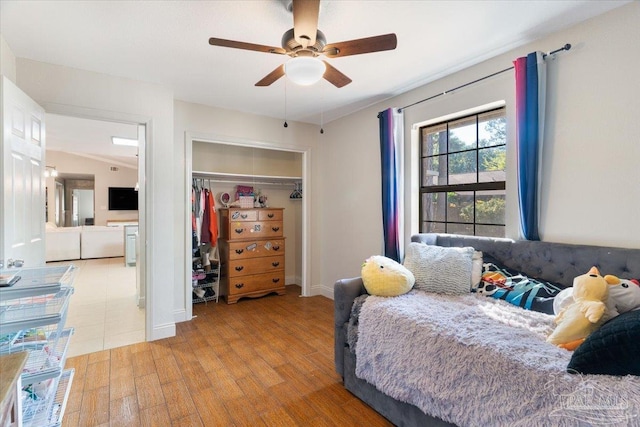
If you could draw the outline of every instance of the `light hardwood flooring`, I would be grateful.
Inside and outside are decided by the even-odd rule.
[[[47,263],[47,265],[65,265],[72,264],[77,268],[73,284],[74,292],[70,300],[65,326],[73,327],[75,331],[71,339],[67,356],[75,356],[145,341],[145,310],[137,307],[136,296],[136,266],[125,266],[123,257],[109,258],[67,261]]]
[[[335,374],[333,356],[333,301],[321,296],[301,298],[299,286],[289,285],[285,296],[272,295],[256,299],[243,299],[231,306],[221,302],[195,305],[193,312],[197,317],[191,321],[177,324],[177,336],[168,339],[140,343],[70,358],[66,365],[75,369],[75,376],[62,426],[354,426],[393,426],[388,421],[343,388],[339,375]]]

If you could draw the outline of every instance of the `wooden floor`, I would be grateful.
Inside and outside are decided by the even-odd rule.
[[[287,286],[287,295],[240,300],[237,304],[213,303],[194,305],[194,320],[177,324],[177,337],[112,349],[68,359],[66,367],[75,368],[75,376],[62,426],[363,426],[393,426],[389,422],[343,388],[340,377],[334,372],[333,351],[333,301],[323,297],[300,298],[299,286]]]

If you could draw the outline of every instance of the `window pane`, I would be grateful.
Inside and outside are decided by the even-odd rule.
[[[425,221],[440,221],[444,222],[446,219],[446,193],[424,193],[422,196],[422,219]]]
[[[482,149],[478,150],[479,160],[479,182],[501,182],[506,180],[505,168],[506,168],[506,146],[499,146],[490,148]]]
[[[471,117],[451,122],[449,126],[449,153],[476,148],[476,117]]]
[[[447,233],[455,234],[470,235],[474,235],[473,225],[471,224],[465,225],[467,224],[447,224]]]
[[[422,159],[422,175],[421,186],[447,185],[446,174],[446,156],[442,155],[440,156],[428,157]]]
[[[496,190],[494,191],[478,191],[476,194],[476,222],[483,224],[505,224],[505,190]]]
[[[495,237],[505,237],[505,226],[496,226],[476,225],[476,236]]]
[[[428,127],[423,129],[422,138],[422,157],[444,153],[446,153],[446,124],[444,125],[440,125]]]
[[[448,155],[449,163],[449,168],[450,172],[448,184],[451,185],[469,183],[476,183],[477,179],[476,170],[477,172],[476,157],[476,151],[470,151],[468,152],[464,152]]]
[[[452,222],[473,223],[474,219],[474,199],[473,192],[447,192],[447,221]]]
[[[486,147],[504,144],[506,144],[506,119],[504,109],[484,114],[479,117],[478,129],[479,141],[479,147]]]
[[[506,120],[505,107],[452,120],[421,128],[421,139],[420,143],[421,161],[420,226],[421,232],[434,232],[503,237],[505,232],[505,192],[504,188],[506,179]],[[425,193],[425,187],[433,188],[438,185],[438,193]],[[465,191],[455,191],[464,188]]]
[[[426,233],[444,233],[446,232],[446,228],[444,223],[423,222],[423,228],[422,226],[421,232]]]

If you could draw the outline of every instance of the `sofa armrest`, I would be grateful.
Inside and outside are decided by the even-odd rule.
[[[334,335],[335,343],[334,347],[335,355],[335,367],[337,372],[344,377],[344,351],[347,340],[345,324],[348,323],[353,303],[356,297],[366,293],[362,279],[359,277],[355,278],[338,280],[334,286],[334,325],[335,331]]]

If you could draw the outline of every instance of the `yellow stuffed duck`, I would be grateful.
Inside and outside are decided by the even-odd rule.
[[[602,322],[606,309],[606,302],[608,298],[609,285],[594,265],[586,274],[574,278],[572,295],[573,302],[561,310],[555,318],[556,328],[546,340],[550,343],[569,350],[574,350],[585,340],[587,336],[598,328]]]
[[[361,275],[365,288],[369,294],[386,297],[403,295],[411,290],[415,283],[415,277],[406,267],[392,259],[383,256],[375,255],[368,258],[364,263],[361,270]]]
[[[605,275],[604,278],[609,285],[608,297],[606,303],[607,309],[603,317],[603,323],[612,318],[632,310],[640,309],[640,281],[636,279],[622,279],[613,275]],[[554,298],[553,309],[556,315],[566,307],[573,303],[573,288],[570,287],[563,290]]]

